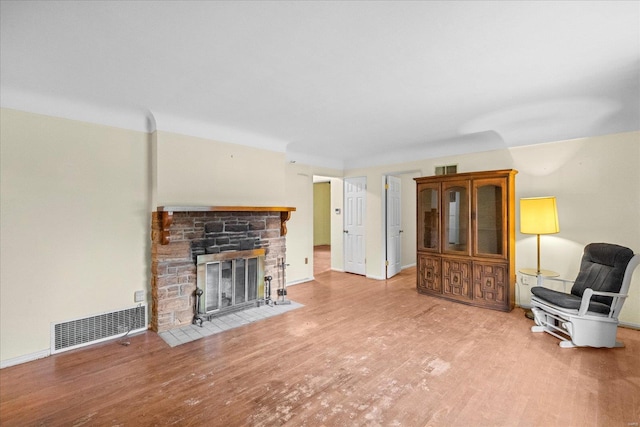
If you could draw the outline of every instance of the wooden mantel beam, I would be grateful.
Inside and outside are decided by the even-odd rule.
[[[176,212],[280,212],[281,230],[281,235],[285,236],[287,232],[286,223],[290,218],[291,212],[297,209],[294,207],[258,206],[158,206],[157,210],[160,215],[161,244],[165,245],[169,243],[169,229],[173,221],[173,213]]]

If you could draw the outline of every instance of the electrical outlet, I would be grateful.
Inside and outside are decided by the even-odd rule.
[[[134,296],[134,302],[144,302],[146,294],[147,293],[143,290],[138,290],[140,291],[135,291]]]

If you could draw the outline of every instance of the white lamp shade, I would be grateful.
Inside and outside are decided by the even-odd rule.
[[[520,199],[520,232],[524,234],[552,234],[560,232],[557,212],[556,197],[537,197],[535,198],[524,198]]]

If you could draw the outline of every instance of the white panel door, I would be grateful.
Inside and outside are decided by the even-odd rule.
[[[397,177],[386,176],[386,253],[387,269],[386,277],[389,278],[394,276],[400,272],[401,268],[401,197],[401,179]]]
[[[345,178],[344,183],[344,256],[345,271],[356,274],[365,275],[365,230],[364,225],[365,217],[366,195],[366,177],[359,177],[355,178]]]

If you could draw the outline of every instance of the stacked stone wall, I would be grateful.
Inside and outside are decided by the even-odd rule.
[[[161,245],[160,216],[157,212],[152,212],[152,272],[151,285],[152,293],[151,328],[159,333],[191,323],[194,314],[195,294],[197,279],[197,255],[265,248],[265,276],[278,277],[278,265],[284,261],[286,250],[286,238],[281,235],[281,221],[279,212],[175,212],[169,230],[169,244]]]

